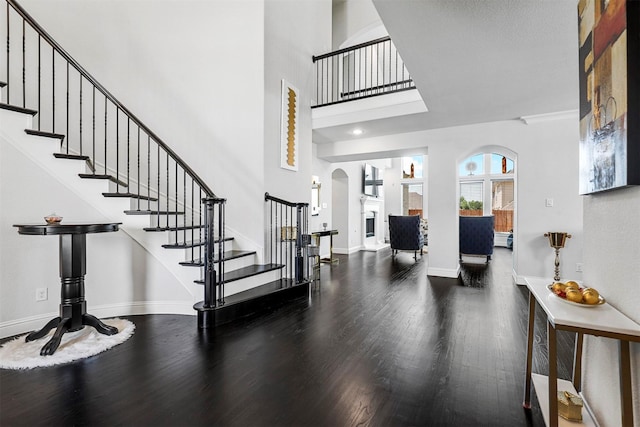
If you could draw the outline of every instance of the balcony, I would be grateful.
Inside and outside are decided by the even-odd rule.
[[[335,141],[336,137],[323,138],[323,135],[329,135],[341,127],[365,122],[386,120],[428,111],[409,72],[389,36],[378,39],[313,57],[315,66],[316,92],[312,101],[313,128],[319,142]]]

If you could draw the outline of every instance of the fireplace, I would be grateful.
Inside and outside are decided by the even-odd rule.
[[[368,251],[377,251],[390,246],[384,240],[385,228],[384,201],[380,199],[366,196],[362,196],[360,200],[362,205],[361,214],[362,249]]]
[[[376,219],[376,213],[370,211],[365,213],[365,236],[366,238],[370,237],[374,237],[376,234],[376,229],[375,225]]]

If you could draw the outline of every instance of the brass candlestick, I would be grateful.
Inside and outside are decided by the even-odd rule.
[[[549,238],[549,243],[551,247],[555,249],[555,270],[554,281],[560,281],[560,269],[559,250],[564,247],[567,238],[571,238],[571,235],[565,232],[549,232],[544,234],[544,236]]]

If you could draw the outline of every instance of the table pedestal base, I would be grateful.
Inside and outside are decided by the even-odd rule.
[[[84,281],[86,270],[86,234],[61,234],[59,238],[60,260],[61,294],[60,315],[50,321],[41,329],[26,336],[26,343],[46,336],[52,328],[56,328],[54,335],[42,348],[40,354],[44,356],[54,354],[60,344],[63,333],[80,330],[86,325],[94,327],[100,334],[113,335],[119,332],[117,328],[105,324],[94,316],[87,313],[86,308]]]
[[[82,329],[85,325],[94,327],[100,333],[106,335],[113,335],[119,332],[117,328],[105,324],[93,315],[85,313],[81,315],[80,320],[81,326],[71,330],[71,325],[75,324],[74,319],[57,317],[49,321],[43,328],[38,331],[34,331],[26,336],[25,341],[28,342],[41,338],[48,334],[51,329],[56,328],[53,337],[41,348],[40,355],[44,356],[54,354],[60,344],[63,334],[67,332],[71,332]]]

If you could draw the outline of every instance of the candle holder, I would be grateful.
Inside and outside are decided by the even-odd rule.
[[[555,249],[555,270],[554,281],[556,282],[560,280],[560,269],[559,250],[565,246],[566,239],[571,237],[571,235],[565,232],[548,232],[543,235],[548,238],[550,246]]]

